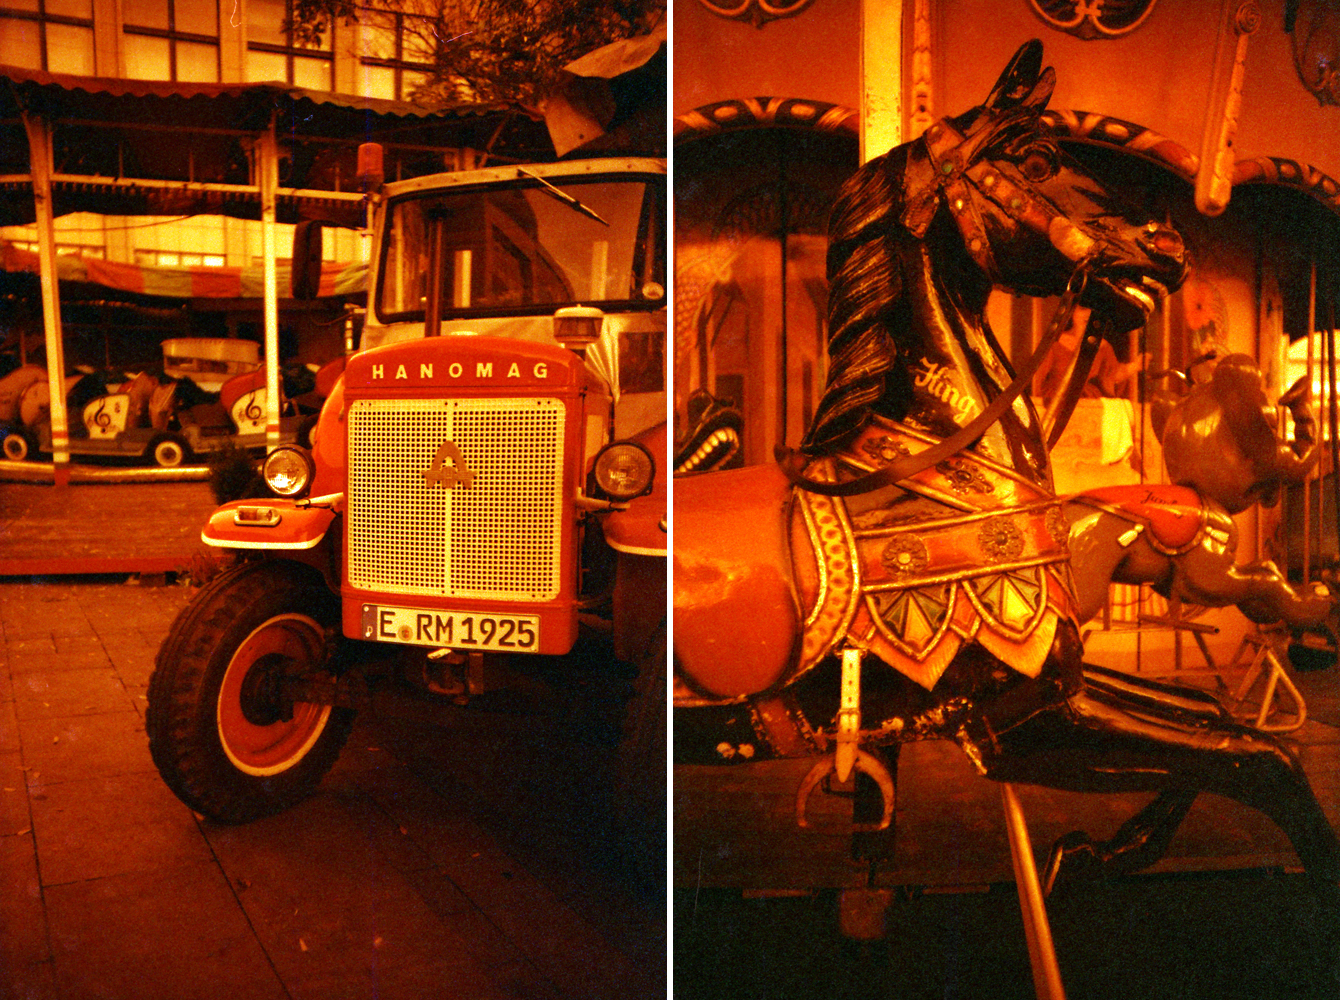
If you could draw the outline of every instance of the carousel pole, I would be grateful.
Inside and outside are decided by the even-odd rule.
[[[47,371],[50,401],[49,410],[55,486],[68,486],[70,475],[69,429],[64,384],[63,330],[60,311],[51,180],[52,170],[51,133],[47,121],[23,111],[22,117],[28,139],[38,247],[40,283],[43,310]]]
[[[1337,434],[1337,426],[1340,422],[1340,402],[1337,398],[1337,383],[1335,337],[1335,298],[1336,290],[1334,286],[1327,289],[1326,303],[1327,319],[1325,335],[1325,360],[1329,392],[1326,431],[1329,435],[1332,484],[1332,496],[1338,552],[1340,550],[1340,438]]]
[[[899,0],[861,0],[861,91],[859,160],[863,164],[901,144],[903,140],[903,112],[902,103],[903,3]]]
[[[1314,472],[1310,469],[1304,476],[1302,495],[1303,548],[1302,563],[1302,580],[1305,588],[1311,581],[1311,481]],[[1315,259],[1311,262],[1307,323],[1306,376],[1309,395],[1313,390],[1313,381],[1315,368],[1314,357],[1314,343],[1316,316],[1316,264]]]
[[[1022,808],[1011,783],[1000,783],[1002,800],[1030,962],[1037,1000],[1065,1000],[1065,994],[1041,887]]]

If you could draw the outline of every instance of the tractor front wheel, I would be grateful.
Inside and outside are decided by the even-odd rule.
[[[284,810],[309,796],[334,763],[352,727],[353,710],[292,699],[286,678],[329,675],[334,644],[338,642],[338,602],[320,580],[303,567],[277,561],[245,564],[214,579],[178,617],[159,652],[149,688],[146,724],[152,758],[168,786],[192,809],[222,823],[241,823]]]

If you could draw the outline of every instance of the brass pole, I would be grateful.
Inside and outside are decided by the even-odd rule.
[[[1036,995],[1041,1000],[1064,1000],[1065,994],[1040,884],[1022,808],[1010,783],[1000,783],[1007,828]]]
[[[278,317],[278,290],[276,256],[276,210],[278,179],[278,151],[273,114],[268,128],[260,134],[258,142],[258,185],[261,197],[264,294],[264,341],[267,401],[266,424],[267,451],[278,447],[280,435],[280,403]]]

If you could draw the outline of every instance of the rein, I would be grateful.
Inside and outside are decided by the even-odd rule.
[[[850,481],[835,483],[810,479],[804,476],[802,471],[808,459],[802,452],[779,444],[773,452],[783,472],[792,484],[806,491],[827,496],[852,496],[867,493],[910,477],[966,449],[1000,418],[1026,388],[1070,321],[1088,279],[1088,262],[1083,260],[1072,274],[1050,324],[1034,352],[1020,368],[1011,384],[984,408],[978,416],[951,436],[925,450],[901,459]]]

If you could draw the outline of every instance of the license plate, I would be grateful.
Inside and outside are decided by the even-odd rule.
[[[471,650],[534,652],[538,650],[539,616],[509,615],[364,604],[362,608],[363,638],[376,641]]]

